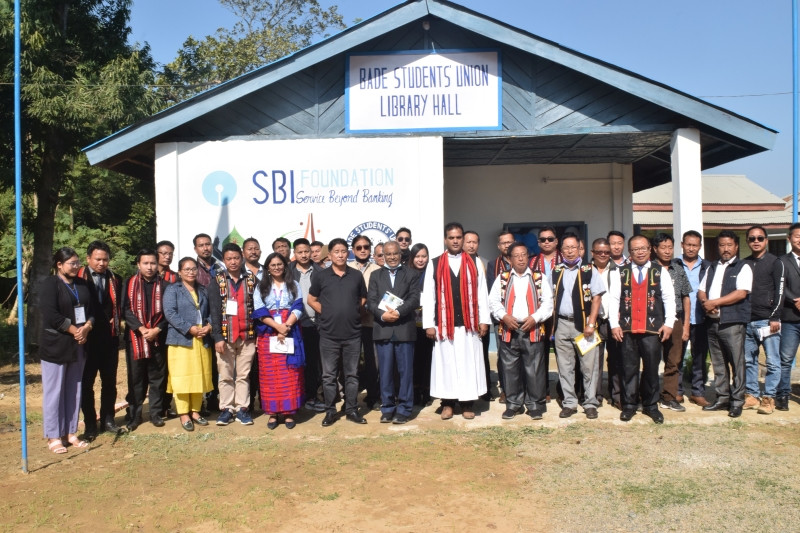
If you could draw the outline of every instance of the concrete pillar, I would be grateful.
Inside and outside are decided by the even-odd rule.
[[[675,239],[677,249],[683,233],[689,230],[694,230],[703,233],[702,193],[701,172],[701,147],[699,130],[692,128],[680,128],[673,133],[670,145],[671,157],[671,169],[673,192],[673,235]]]

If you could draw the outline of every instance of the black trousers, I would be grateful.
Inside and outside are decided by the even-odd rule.
[[[99,335],[108,336],[108,342],[98,342],[87,345],[85,350],[86,358],[82,379],[81,406],[86,427],[92,429],[97,427],[97,412],[95,407],[94,384],[99,372],[101,382],[100,405],[100,417],[101,423],[114,420],[116,398],[117,394],[116,382],[119,359],[119,350],[118,343],[110,336],[110,332],[98,331]]]
[[[151,416],[155,414],[161,415],[167,407],[164,402],[166,393],[167,373],[166,346],[162,345],[151,350],[151,357],[146,359],[133,360],[133,353],[129,342],[126,348],[126,353],[128,365],[128,383],[129,391],[126,397],[129,404],[129,413],[141,413],[141,408],[146,398],[149,398],[149,408]]]
[[[363,356],[363,365],[360,366],[358,374],[359,380],[359,391],[366,389],[367,393],[366,398],[372,402],[380,402],[381,394],[377,361],[373,339],[373,331],[372,327],[361,327],[361,345]]]
[[[505,379],[506,407],[510,409],[517,409],[523,405],[530,411],[546,411],[546,398],[548,385],[547,372],[547,364],[545,360],[545,341],[531,342],[529,333],[511,332],[511,339],[507,343],[502,341],[503,348],[499,353],[503,360],[503,366],[505,370]]]
[[[639,395],[641,397],[643,412],[656,410],[660,392],[658,371],[662,353],[661,343],[659,335],[646,333],[631,333],[625,332],[622,343],[622,404],[624,409],[637,409]],[[639,372],[641,363],[642,369],[641,378]]]
[[[417,327],[417,338],[414,351],[413,375],[414,389],[426,398],[430,396],[430,383],[432,356],[433,341],[427,337],[424,329]]]
[[[608,396],[611,401],[621,405],[622,399],[622,378],[623,374],[622,367],[622,344],[617,341],[611,336],[609,331],[609,335],[605,342],[607,349],[607,364],[608,386]]]

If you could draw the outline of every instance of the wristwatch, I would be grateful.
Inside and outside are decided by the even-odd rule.
[[[590,328],[596,329],[596,324],[588,323],[585,325],[588,327],[592,327]]]

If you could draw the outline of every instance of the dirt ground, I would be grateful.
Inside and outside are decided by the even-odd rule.
[[[500,419],[504,406],[496,402],[477,402],[478,416],[470,422],[458,416],[445,422],[436,414],[437,402],[419,411],[407,425],[380,424],[377,410],[367,414],[368,425],[356,425],[342,419],[329,429],[319,426],[323,415],[301,412],[296,429],[266,429],[266,417],[258,416],[253,426],[206,427],[187,434],[174,419],[159,429],[146,422],[133,433],[117,436],[103,434],[87,449],[56,456],[47,450],[41,423],[41,389],[38,364],[27,366],[29,475],[21,473],[18,367],[0,367],[0,444],[6,451],[0,457],[0,531],[73,529],[88,526],[100,531],[376,531],[470,532],[475,531],[589,532],[594,531],[800,531],[800,398],[793,394],[790,411],[764,416],[748,410],[737,420],[687,404],[687,413],[664,412],[666,423],[659,427],[640,414],[627,424],[619,421],[619,411],[604,404],[597,420],[588,421],[582,413],[562,421],[555,402],[549,404],[544,420],[535,422],[523,414],[510,421]],[[124,370],[119,369],[119,398],[125,396]]]

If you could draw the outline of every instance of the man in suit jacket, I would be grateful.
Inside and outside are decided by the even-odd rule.
[[[385,267],[373,272],[370,278],[367,301],[367,309],[374,315],[373,336],[377,353],[380,378],[382,423],[404,424],[411,415],[413,403],[413,357],[416,334],[415,310],[419,307],[420,291],[417,272],[401,265],[401,250],[397,242],[392,241],[384,244]],[[391,304],[381,306],[381,302],[388,292],[404,301],[394,309]],[[400,380],[399,387],[395,388],[394,376],[396,370]]]
[[[100,410],[100,430],[116,433],[122,430],[115,423],[116,384],[119,359],[119,341],[122,279],[108,268],[111,256],[109,245],[101,241],[94,241],[89,244],[87,251],[87,266],[79,269],[78,276],[86,281],[91,295],[95,318],[95,329],[87,342],[85,351],[87,357],[82,379],[81,407],[84,417],[86,440],[93,440],[98,434],[97,412],[95,408],[94,383],[99,372],[101,383]]]
[[[774,403],[774,408],[783,411],[789,411],[789,399],[791,391],[791,370],[800,342],[800,223],[794,223],[789,227],[788,238],[791,248],[791,252],[784,255],[780,258],[784,265],[785,278],[784,289],[784,297],[781,314],[780,365],[781,369],[780,378]]]

